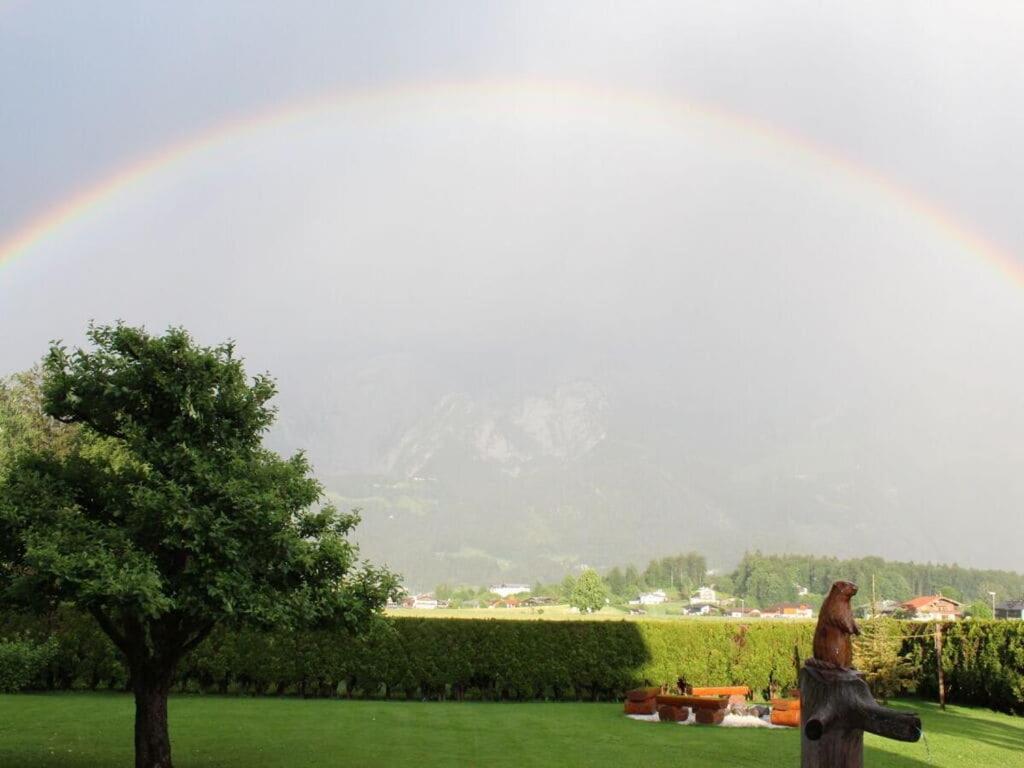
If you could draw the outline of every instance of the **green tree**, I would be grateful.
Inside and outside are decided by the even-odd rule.
[[[585,569],[576,581],[570,597],[570,605],[577,608],[583,613],[591,613],[599,610],[606,605],[609,596],[607,587],[597,572],[592,569]]]
[[[643,581],[638,571],[634,565],[631,564],[627,566],[624,574],[625,590],[625,597],[634,598],[647,589]]]
[[[619,598],[626,597],[626,583],[624,575],[620,568],[617,566],[610,570],[606,577],[606,581],[611,594]]]
[[[434,596],[439,600],[449,600],[452,598],[455,591],[452,586],[446,583],[436,585],[434,592]]]
[[[50,417],[45,413],[42,392],[42,369],[38,366],[26,372],[15,374],[0,382],[0,462],[21,447],[66,454],[73,442],[75,429]]]
[[[976,600],[964,608],[964,615],[973,619],[990,619],[994,618],[994,614],[992,610],[991,602],[983,600]]]
[[[573,574],[567,574],[563,579],[560,585],[559,592],[559,598],[566,603],[570,603],[576,586],[576,578],[571,575]]]
[[[884,617],[871,619],[860,623],[861,635],[854,641],[855,665],[863,674],[874,696],[884,702],[906,690],[911,690],[914,684],[915,672],[914,666],[908,657],[902,653],[903,641],[901,624],[894,619]]]
[[[288,627],[313,623],[337,623],[354,630],[364,627],[397,587],[394,575],[359,561],[357,548],[346,538],[359,519],[321,503],[323,493],[302,453],[286,459],[262,447],[262,437],[274,419],[274,382],[263,374],[249,380],[231,343],[202,348],[181,328],[153,337],[142,329],[121,325],[89,327],[92,349],[70,352],[54,344],[43,364],[40,400],[47,430],[60,431],[53,421],[75,427],[68,446],[27,439],[6,450],[0,483],[0,577],[6,598],[35,594],[72,602],[90,614],[125,657],[135,696],[135,763],[138,768],[169,768],[172,764],[167,719],[167,697],[176,667],[219,623]]]

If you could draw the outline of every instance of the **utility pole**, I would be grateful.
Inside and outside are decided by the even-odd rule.
[[[938,679],[938,689],[940,704],[940,709],[945,710],[945,692],[942,662],[942,623],[937,621],[935,627],[934,631],[936,659]]]

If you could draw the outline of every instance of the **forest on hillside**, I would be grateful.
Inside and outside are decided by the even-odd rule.
[[[812,603],[819,602],[835,580],[850,580],[861,586],[857,602],[869,602],[873,580],[876,599],[905,600],[918,595],[942,594],[965,603],[989,602],[993,591],[999,601],[1024,595],[1024,574],[1011,571],[965,568],[958,565],[890,561],[877,557],[844,559],[811,555],[769,555],[757,551],[745,553],[734,571],[721,573],[708,571],[704,557],[695,552],[651,560],[643,571],[633,565],[615,566],[604,575],[611,594],[626,599],[648,589],[677,590],[684,596],[701,585],[714,586],[719,592],[744,599],[748,607],[763,607],[776,603],[800,599]],[[803,587],[808,594],[800,595]]]

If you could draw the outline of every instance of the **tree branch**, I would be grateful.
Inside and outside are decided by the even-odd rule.
[[[210,621],[206,624],[189,640],[182,644],[182,656],[193,650],[206,639],[215,626],[215,622]]]
[[[90,607],[89,611],[99,624],[101,628],[108,636],[111,640],[126,656],[130,657],[131,645],[126,636],[115,627],[111,619],[98,607]]]

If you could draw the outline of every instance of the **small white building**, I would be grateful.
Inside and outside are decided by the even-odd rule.
[[[489,591],[498,595],[503,598],[518,594],[531,593],[531,587],[526,584],[510,584],[502,583],[495,585],[490,585]]]
[[[716,609],[710,604],[705,603],[701,604],[692,603],[686,610],[686,614],[692,616],[707,616],[712,614]]]
[[[713,605],[718,603],[718,599],[716,591],[712,587],[702,586],[691,595],[691,604],[696,604],[696,603]]]
[[[437,609],[439,606],[438,600],[431,594],[422,594],[413,597],[410,607],[416,609]]]
[[[641,594],[635,603],[632,604],[649,605],[654,605],[661,604],[667,601],[667,594],[662,590],[657,590],[650,592]]]

